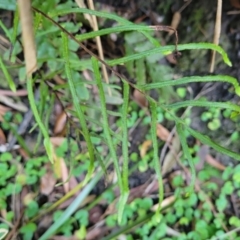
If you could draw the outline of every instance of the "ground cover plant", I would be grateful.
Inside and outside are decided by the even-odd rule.
[[[0,21],[3,53],[0,59],[1,75],[1,88],[12,90],[3,92],[1,113],[0,200],[1,217],[0,230],[0,239],[84,239],[179,239],[237,239],[240,225],[237,204],[239,193],[239,149],[234,147],[239,140],[239,100],[240,90],[239,81],[229,74],[215,73],[176,75],[171,66],[184,60],[185,53],[200,54],[196,60],[200,61],[202,53],[215,51],[221,58],[218,63],[231,67],[232,63],[223,48],[210,42],[199,42],[193,41],[181,43],[173,26],[142,23],[138,24],[114,13],[94,9],[90,0],[86,9],[83,2],[50,0],[46,2],[36,1],[30,2],[18,0],[18,8],[15,2],[0,3],[1,8],[12,16],[10,24],[4,18]],[[234,97],[233,101],[209,98],[206,93],[216,86],[208,83],[224,85]],[[215,139],[214,133],[221,128],[223,119],[227,119],[232,128],[227,139]],[[108,46],[104,48],[108,42],[122,42],[119,52],[108,50]],[[218,153],[232,159],[227,163],[217,161]],[[196,129],[196,115],[205,125],[205,129]],[[163,45],[158,36],[165,36],[172,44]],[[192,94],[195,85],[202,88],[197,94]],[[166,11],[168,4],[158,4],[162,11]],[[199,21],[202,15],[196,13],[194,21]],[[103,42],[99,42],[100,35]]]

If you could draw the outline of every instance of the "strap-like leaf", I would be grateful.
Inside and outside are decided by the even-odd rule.
[[[220,75],[217,75],[213,76],[196,76],[186,77],[174,80],[170,80],[162,81],[159,78],[159,82],[147,84],[139,86],[138,87],[143,90],[148,90],[160,88],[168,86],[175,86],[183,84],[186,84],[194,82],[226,82],[231,84],[234,86],[236,93],[239,91],[239,84],[236,78],[230,77],[232,76]]]
[[[229,150],[216,143],[209,138],[209,137],[198,132],[187,126],[185,126],[185,127],[190,134],[202,142],[202,143],[207,145],[211,147],[217,151],[218,152],[229,156],[236,160],[240,160],[240,154]]]
[[[72,97],[73,101],[74,108],[76,111],[77,116],[82,128],[83,135],[86,141],[89,153],[90,161],[90,165],[88,171],[88,173],[85,179],[85,183],[87,183],[91,176],[94,170],[94,148],[92,143],[91,140],[88,128],[83,110],[83,107],[79,104],[79,100],[77,96],[76,89],[74,85],[74,79],[73,81],[69,60],[68,37],[65,33],[64,33],[62,33],[63,51],[63,55],[66,62],[65,65],[65,70],[68,80],[68,82]]]
[[[149,103],[150,103],[151,117],[151,135],[153,147],[153,157],[154,165],[158,181],[159,187],[159,206],[157,211],[156,214],[160,214],[161,207],[164,196],[163,182],[162,178],[160,161],[159,160],[158,148],[157,137],[156,132],[157,134],[157,104],[154,100],[150,100]]]
[[[55,10],[50,13],[50,16],[53,17],[60,15],[65,15],[71,13],[71,14],[76,13],[84,13],[97,16],[99,17],[111,19],[116,21],[120,23],[121,24],[130,25],[134,25],[132,22],[125,19],[114,14],[107,13],[105,12],[101,12],[84,8],[69,8],[71,9],[67,9]],[[155,47],[160,46],[159,42],[148,33],[143,31],[141,31],[143,35],[145,35],[148,40],[154,44]]]
[[[138,53],[137,53],[133,55],[120,58],[113,60],[107,61],[107,63],[111,66],[112,66],[125,63],[129,61],[135,60],[152,55],[158,54],[162,54],[167,55],[175,51],[176,46],[174,45],[170,45],[168,46],[156,47],[156,48]],[[213,50],[217,52],[222,55],[222,57],[225,63],[230,66],[232,65],[226,53],[221,47],[211,43],[192,43],[188,44],[179,44],[177,47],[178,51],[188,50],[205,49]]]
[[[106,106],[106,102],[105,95],[102,82],[101,80],[101,76],[99,70],[99,66],[98,61],[96,58],[92,57],[92,63],[95,80],[97,81],[97,85],[98,87],[101,105],[102,110],[103,124],[104,133],[106,138],[113,161],[114,167],[117,175],[118,181],[118,185],[120,189],[121,197],[119,203],[119,209],[120,209],[118,217],[118,223],[121,223],[122,219],[123,210],[126,203],[126,194],[124,191],[123,187],[123,183],[121,174],[117,155],[115,147],[111,136],[109,123],[108,122],[108,118]]]
[[[191,169],[191,177],[192,175],[191,186],[193,190],[196,178],[196,172],[193,160],[188,147],[185,134],[184,133],[183,124],[179,123],[177,123],[176,126],[177,132],[179,136],[179,137],[182,147],[184,155],[184,156],[187,160]]]
[[[226,102],[211,102],[199,100],[186,100],[188,101],[178,102],[171,104],[167,105],[166,107],[170,109],[176,109],[190,106],[205,107],[210,107],[219,108],[228,109],[232,110],[236,112],[240,112],[240,106],[238,106],[238,105]]]

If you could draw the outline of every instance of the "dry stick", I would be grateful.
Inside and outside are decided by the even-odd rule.
[[[218,0],[217,9],[216,18],[215,27],[213,43],[217,45],[219,45],[219,41],[221,30],[221,23],[222,7],[222,0]],[[213,50],[212,55],[211,61],[210,68],[209,72],[212,73],[214,70],[214,65],[215,61],[216,51],[214,51]]]
[[[22,30],[22,35],[24,50],[24,55],[26,68],[26,72],[28,77],[37,69],[37,65],[36,50],[34,38],[33,23],[31,5],[31,1],[29,0],[18,0],[19,11],[20,15],[20,19]]]
[[[27,94],[27,90],[23,89],[22,90],[18,90],[15,92],[13,92],[9,90],[4,90],[0,89],[0,95],[5,96],[17,96],[19,97],[23,96],[27,96],[28,92]]]
[[[96,42],[99,55],[100,58],[104,60],[103,50],[102,47],[101,39],[98,35],[96,38]],[[104,64],[101,65],[102,69],[103,76],[104,78],[106,83],[109,84],[109,79],[106,67]],[[98,27],[97,19],[95,15],[92,15],[93,29],[94,31],[98,31],[99,30]],[[94,10],[94,7],[93,0],[88,0],[89,9]],[[108,87],[108,92],[111,97],[112,95],[112,93],[110,87]]]
[[[97,20],[95,15],[85,14],[84,15],[84,16],[89,22],[94,31],[98,31],[98,25]],[[101,39],[98,35],[96,38],[97,47],[99,55],[100,58],[104,60],[104,57],[102,47]],[[104,78],[106,83],[109,84],[109,79],[108,74],[106,68],[107,67],[103,64],[101,65],[102,69],[103,76]],[[80,8],[86,8],[85,3],[81,0],[75,0],[77,4]],[[88,4],[90,9],[94,10],[94,5],[92,0],[88,0]],[[108,87],[108,92],[111,97],[112,93],[110,87]]]
[[[88,20],[91,27],[93,28],[93,24],[94,25],[92,21],[92,18],[90,14],[84,13],[83,16],[84,14],[84,18]],[[84,0],[75,0],[75,1],[79,7],[80,8],[87,8],[84,2]]]

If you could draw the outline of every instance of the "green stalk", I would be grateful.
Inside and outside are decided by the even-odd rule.
[[[128,162],[128,157],[129,159],[128,152],[128,137],[127,118],[128,111],[129,93],[129,84],[125,81],[123,81],[123,99],[122,118],[122,125],[123,135],[122,144],[123,162],[123,184],[123,188],[125,192],[129,192],[128,179],[128,167],[129,169]]]
[[[149,101],[150,105],[151,115],[151,135],[153,147],[153,158],[155,169],[157,175],[159,187],[159,206],[156,212],[156,214],[160,216],[161,206],[164,196],[163,180],[162,178],[160,161],[159,160],[158,148],[157,137],[156,132],[157,134],[157,104],[154,100],[150,100],[152,101]]]
[[[79,100],[77,96],[76,89],[74,85],[74,81],[72,77],[71,69],[69,59],[68,38],[66,34],[62,32],[61,35],[62,35],[63,49],[63,56],[65,60],[65,70],[68,81],[69,86],[73,101],[74,109],[75,107],[77,117],[81,125],[84,138],[86,141],[90,159],[90,164],[87,175],[85,178],[83,186],[84,185],[89,181],[94,170],[94,149],[93,145],[91,141],[90,134],[87,125],[86,120],[86,116],[85,118],[83,107],[79,102]]]
[[[103,126],[104,134],[106,138],[113,161],[114,167],[117,175],[118,181],[118,185],[120,189],[120,192],[121,196],[119,202],[119,207],[118,222],[121,223],[123,210],[126,202],[126,195],[123,187],[123,183],[119,166],[118,159],[114,145],[113,140],[111,136],[110,127],[108,121],[108,117],[107,113],[105,95],[102,82],[101,81],[101,76],[99,70],[98,60],[96,58],[92,57],[92,64],[93,68],[94,76],[96,80],[99,92],[100,99],[102,111],[103,122]]]
[[[32,77],[29,77],[27,80],[27,86],[29,103],[34,116],[37,124],[38,124],[39,127],[41,132],[42,132],[44,139],[43,143],[48,156],[51,163],[53,164],[54,160],[53,147],[51,142],[50,141],[49,135],[42,121],[38,112],[37,107],[35,103],[33,88],[33,81]]]
[[[192,189],[193,192],[196,178],[196,172],[193,160],[188,147],[185,134],[184,133],[183,124],[179,123],[176,124],[177,133],[179,134],[179,138],[181,143],[184,155],[184,156],[187,160],[189,164],[191,171],[191,175],[192,177],[190,186]]]

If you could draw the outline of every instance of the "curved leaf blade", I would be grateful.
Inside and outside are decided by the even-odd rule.
[[[211,102],[199,100],[188,100],[186,101],[178,102],[171,104],[167,105],[166,107],[170,109],[175,109],[182,108],[190,106],[195,107],[211,107],[227,109],[232,110],[236,112],[240,112],[240,106],[238,106],[238,105],[226,102]]]
[[[199,140],[204,144],[205,144],[213,148],[214,149],[218,152],[226,155],[240,161],[240,154],[227,149],[211,140],[209,137],[198,132],[187,126],[185,126],[185,127],[190,134]]]
[[[131,56],[122,57],[115,60],[111,60],[107,62],[110,66],[126,63],[126,62],[136,60],[145,57],[156,54],[162,54],[167,55],[175,51],[176,47],[175,45],[171,45],[167,46],[157,47],[156,48],[131,55]],[[180,44],[177,46],[177,50],[180,51],[187,50],[206,49],[213,50],[217,52],[222,56],[223,60],[227,65],[232,66],[231,62],[228,57],[227,54],[221,47],[211,43],[192,43],[188,44]]]
[[[166,87],[169,86],[175,86],[183,84],[186,84],[194,82],[226,82],[232,84],[234,87],[237,94],[238,89],[240,88],[237,79],[230,76],[222,75],[216,75],[214,76],[198,76],[184,77],[179,79],[173,80],[160,81],[156,83],[152,83],[143,85],[139,85],[138,88],[144,91],[144,90],[148,90]]]

